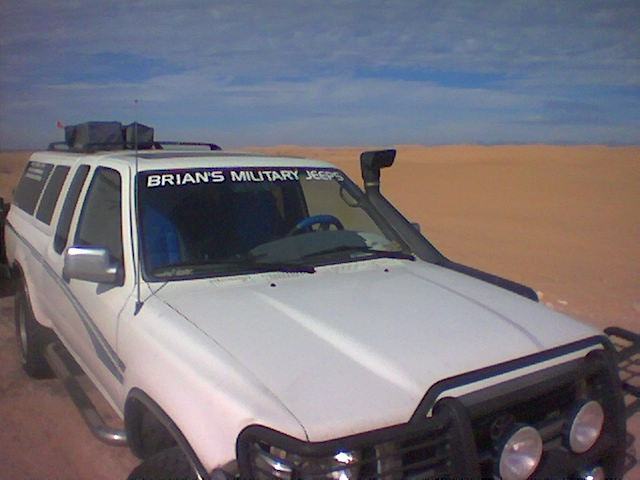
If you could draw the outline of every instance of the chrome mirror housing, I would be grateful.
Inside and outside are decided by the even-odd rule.
[[[121,269],[115,264],[111,262],[109,251],[105,247],[87,246],[71,246],[66,250],[64,258],[63,277],[66,281],[72,278],[98,283],[109,284],[121,284]]]

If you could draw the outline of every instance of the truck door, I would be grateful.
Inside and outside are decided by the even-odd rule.
[[[42,274],[42,297],[46,297],[41,303],[45,316],[49,318],[58,335],[73,353],[78,353],[77,348],[87,341],[87,333],[81,327],[81,320],[74,306],[68,284],[62,279],[62,275],[65,249],[69,244],[69,235],[74,216],[78,216],[81,194],[89,177],[90,165],[83,164],[78,166],[71,173],[72,177],[67,187],[61,209],[52,235],[44,253],[45,261],[45,270]]]
[[[123,213],[130,207],[123,197],[123,184],[128,181],[128,171],[98,166],[93,172],[85,194],[74,217],[77,221],[75,229],[71,227],[69,245],[80,246],[98,246],[107,248],[113,262],[117,263],[124,273],[122,282],[116,285],[102,284],[76,279],[65,280],[67,305],[63,308],[70,316],[65,319],[58,319],[58,326],[71,348],[81,360],[85,369],[106,391],[113,401],[121,394],[122,377],[125,367],[116,352],[116,343],[119,314],[133,289],[130,249],[126,255],[123,246],[123,236],[129,232],[129,216]],[[61,274],[64,255],[60,255],[57,268]]]

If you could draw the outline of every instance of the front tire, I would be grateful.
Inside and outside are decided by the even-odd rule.
[[[53,374],[44,356],[44,350],[47,345],[54,340],[55,336],[51,330],[39,324],[35,319],[25,287],[22,284],[16,291],[14,298],[14,315],[16,331],[21,363],[24,370],[31,377],[40,379],[47,378],[51,378]]]
[[[127,480],[196,480],[197,476],[192,467],[178,446],[160,451],[145,460],[132,471]]]

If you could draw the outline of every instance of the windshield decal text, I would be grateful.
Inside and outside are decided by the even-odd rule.
[[[270,181],[268,182],[285,181],[298,180],[299,171],[295,170],[230,170],[230,178],[232,182],[259,182]]]
[[[306,170],[306,180],[313,180],[330,181],[332,180],[343,181],[344,177],[338,171],[330,170]]]
[[[278,182],[297,181],[303,178],[308,181],[328,181],[335,180],[343,182],[344,178],[341,172],[330,169],[273,169],[251,168],[242,168],[240,169],[225,169],[209,170],[205,169],[172,171],[166,171],[159,173],[149,173],[146,177],[145,187],[150,188],[173,186],[184,186],[189,185],[230,182],[236,183],[243,182]]]
[[[162,186],[178,186],[190,184],[211,183],[217,183],[224,182],[225,178],[222,171],[195,171],[191,172],[181,172],[157,174],[152,174],[147,177],[147,182],[146,186],[150,188]]]

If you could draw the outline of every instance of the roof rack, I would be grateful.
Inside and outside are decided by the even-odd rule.
[[[169,141],[154,141],[154,148],[159,149],[163,149],[162,145],[172,145],[195,146],[204,146],[209,147],[209,149],[213,151],[218,150],[222,150],[222,148],[216,144],[212,143],[202,142],[191,142]]]
[[[66,151],[78,153],[94,153],[99,151],[116,150],[123,150],[123,143],[86,143],[82,145],[82,148],[75,148],[68,145],[67,142],[53,142],[48,145],[48,150],[57,151]]]
[[[84,144],[81,149],[71,147],[65,142],[53,142],[48,145],[48,151],[64,151],[78,153],[95,153],[99,151],[123,150],[123,144],[119,143],[98,143]],[[223,149],[217,144],[205,142],[192,142],[170,141],[154,141],[152,147],[140,148],[138,150],[163,150],[165,145],[188,146],[208,147],[209,151],[219,151]],[[127,143],[124,146],[124,150],[135,150],[135,145]]]

